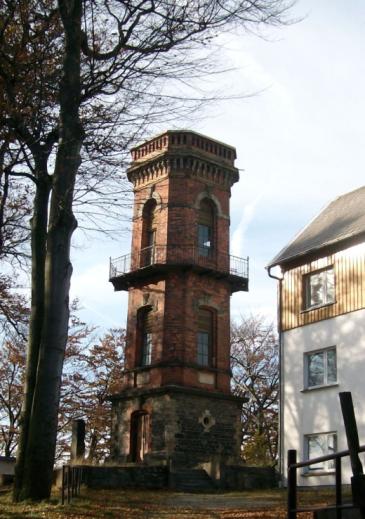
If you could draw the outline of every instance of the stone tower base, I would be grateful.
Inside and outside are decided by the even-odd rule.
[[[174,386],[168,386],[159,388],[128,390],[117,396],[113,396],[112,457],[112,461],[117,463],[138,462],[148,465],[153,465],[161,462],[175,468],[191,468],[207,464],[211,467],[223,463],[229,465],[239,464],[241,440],[241,415],[242,399],[230,395],[197,389]]]

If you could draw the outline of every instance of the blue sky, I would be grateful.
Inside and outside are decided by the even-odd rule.
[[[259,94],[244,99],[222,102],[210,113],[191,124],[190,128],[237,147],[237,164],[242,171],[239,183],[233,187],[231,202],[231,252],[239,256],[250,256],[250,291],[232,296],[232,314],[234,318],[250,313],[258,313],[276,319],[276,283],[268,277],[264,267],[276,253],[332,199],[364,184],[365,90],[365,3],[360,0],[345,2],[341,0],[299,0],[292,12],[293,17],[301,18],[300,22],[287,27],[267,29],[260,37],[252,35],[226,35],[219,40],[224,46],[223,59],[237,69],[220,78],[218,88]],[[79,237],[76,241],[83,246],[73,249],[74,272],[71,291],[73,296],[78,296],[84,309],[83,318],[103,327],[124,326],[126,318],[126,294],[114,293],[108,278],[108,256],[116,257],[130,251],[130,235],[123,239],[109,240],[99,237],[88,243]]]

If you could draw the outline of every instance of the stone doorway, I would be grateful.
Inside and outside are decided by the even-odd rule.
[[[130,437],[130,455],[131,461],[136,463],[143,462],[145,456],[148,451],[149,416],[146,411],[136,411],[131,414]]]

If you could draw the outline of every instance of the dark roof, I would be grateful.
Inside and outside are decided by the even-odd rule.
[[[331,202],[302,230],[294,237],[292,241],[275,256],[268,265],[268,268],[286,263],[300,257],[320,250],[326,247],[335,245],[365,233],[365,186],[336,198]]]

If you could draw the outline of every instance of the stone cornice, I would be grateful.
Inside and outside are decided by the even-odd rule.
[[[118,394],[110,395],[108,396],[108,400],[113,401],[117,401],[134,398],[147,398],[151,396],[156,396],[168,394],[188,394],[186,395],[213,399],[230,401],[240,405],[248,401],[248,397],[242,397],[230,394],[226,394],[221,392],[206,390],[205,389],[173,385],[164,386],[153,388],[133,388],[127,389]]]
[[[237,168],[213,161],[199,153],[194,154],[180,150],[176,153],[166,152],[162,152],[149,159],[142,162],[133,163],[131,167],[127,170],[128,179],[133,183],[134,189],[137,189],[160,180],[167,177],[180,176],[190,176],[221,187],[221,188],[230,189],[234,183],[238,181],[239,176]]]

